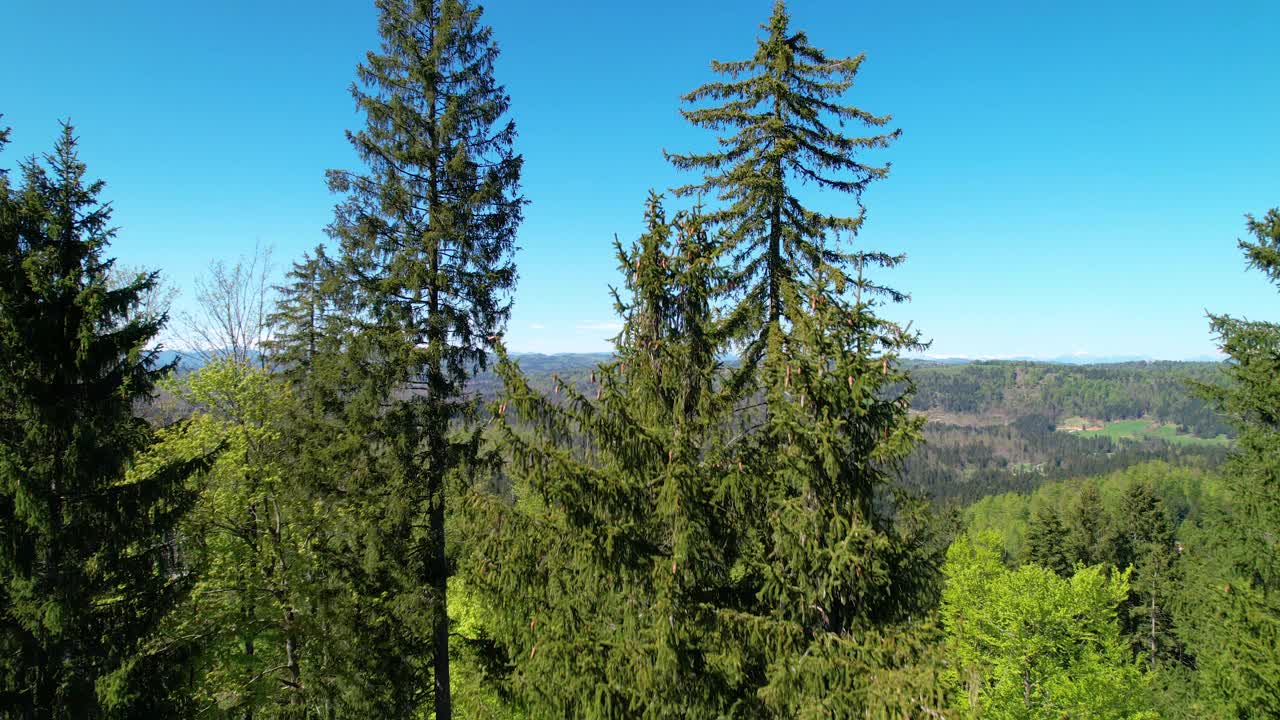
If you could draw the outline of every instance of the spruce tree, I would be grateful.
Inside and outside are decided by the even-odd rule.
[[[309,373],[315,358],[321,350],[327,330],[327,315],[330,309],[327,299],[326,282],[332,282],[335,270],[332,260],[327,256],[324,246],[320,245],[293,265],[286,274],[286,282],[275,288],[278,295],[273,311],[268,317],[271,333],[264,349],[271,365],[295,379],[303,377]]]
[[[1173,590],[1178,584],[1173,528],[1161,501],[1150,482],[1135,481],[1126,488],[1116,515],[1114,560],[1120,569],[1131,565],[1134,569],[1130,596],[1125,605],[1127,617],[1121,618],[1137,652],[1144,654],[1152,667],[1171,658],[1177,649],[1173,637],[1172,618],[1168,606]]]
[[[679,188],[677,193],[714,199],[718,203],[707,211],[707,220],[723,232],[733,272],[723,288],[736,302],[726,321],[730,335],[746,343],[742,357],[748,369],[766,353],[775,357],[782,349],[781,338],[769,338],[805,313],[805,306],[787,301],[790,294],[807,303],[812,293],[853,286],[864,269],[895,264],[897,258],[874,252],[853,252],[839,248],[836,239],[855,236],[862,224],[861,195],[870,182],[888,176],[888,165],[874,165],[860,156],[866,151],[887,147],[901,131],[880,131],[891,120],[844,103],[842,97],[852,86],[865,56],[833,58],[811,44],[805,32],[792,30],[784,1],[777,0],[751,60],[712,63],[712,69],[728,79],[704,85],[683,97],[692,106],[681,113],[695,126],[723,133],[718,151],[666,155],[677,168],[702,173],[702,180]],[[803,206],[795,191],[797,184],[808,184],[854,198],[860,213],[850,216],[829,214]],[[845,122],[871,128],[870,135],[853,136],[842,133]],[[898,299],[898,292],[870,285],[869,291],[881,290]]]
[[[1196,660],[1205,698],[1222,717],[1280,716],[1280,323],[1211,314],[1211,326],[1226,356],[1227,384],[1199,388],[1237,428],[1239,435],[1224,475],[1229,490],[1229,514],[1213,519],[1187,540],[1183,559],[1188,564],[1186,588],[1179,604],[1179,631]],[[1239,242],[1250,267],[1264,273],[1271,282],[1280,286],[1280,208],[1273,208],[1261,217],[1246,217],[1251,239]]]
[[[906,294],[872,280],[870,271],[894,267],[904,258],[855,247],[853,241],[863,222],[861,195],[870,182],[887,176],[888,167],[868,163],[863,153],[888,146],[899,132],[881,130],[890,120],[845,103],[863,58],[833,58],[811,44],[804,32],[792,30],[784,2],[778,1],[750,60],[712,63],[712,69],[729,77],[689,92],[684,116],[695,126],[722,132],[717,152],[667,156],[678,168],[702,173],[701,179],[676,191],[708,201],[707,222],[721,236],[729,274],[717,290],[726,336],[742,360],[730,387],[743,392],[738,420],[744,427],[740,453],[747,470],[733,486],[745,509],[735,528],[746,551],[738,571],[757,600],[741,612],[742,640],[758,676],[755,694],[765,711],[782,716],[892,714],[932,707],[929,663],[920,662],[925,630],[919,622],[935,599],[941,548],[931,544],[924,508],[895,485],[902,463],[919,438],[922,420],[908,415],[913,383],[897,362],[902,353],[923,348],[919,335],[879,316],[879,304],[904,300]],[[858,202],[857,216],[826,214],[801,204],[796,189],[805,182]],[[872,129],[870,136],[854,137],[841,132],[846,121]]]
[[[513,686],[539,715],[563,717],[712,717],[730,715],[752,701],[743,656],[737,645],[737,608],[751,597],[736,575],[735,523],[743,500],[732,494],[744,471],[729,452],[731,397],[722,389],[720,347],[710,305],[716,252],[695,212],[668,219],[657,196],[651,196],[646,209],[647,230],[631,247],[616,246],[625,285],[615,296],[624,325],[616,341],[616,356],[592,373],[593,396],[559,381],[551,398],[536,393],[509,358],[498,365],[506,390],[494,413],[517,502],[484,492],[474,496],[475,542],[468,556],[468,582],[488,599],[488,625],[514,665]]]
[[[269,317],[273,334],[266,348],[268,362],[291,401],[276,405],[283,415],[275,424],[281,455],[279,484],[292,496],[306,499],[312,507],[298,519],[313,518],[301,555],[300,596],[296,609],[297,625],[303,636],[300,664],[304,687],[295,695],[318,717],[359,717],[400,713],[424,702],[421,688],[431,653],[410,646],[386,599],[395,583],[414,584],[409,567],[387,569],[388,556],[377,523],[387,497],[369,496],[369,485],[382,471],[382,442],[357,412],[368,379],[351,319],[359,315],[355,289],[339,272],[341,263],[318,247],[312,255],[295,264],[278,290],[276,307]],[[420,624],[413,627],[423,637],[429,637],[429,628]],[[400,687],[410,687],[417,696],[397,694]],[[430,612],[423,609],[416,621],[430,620]]]
[[[1182,569],[1177,562],[1178,558],[1170,532],[1163,541],[1153,540],[1144,547],[1136,566],[1132,589],[1133,603],[1129,611],[1133,626],[1131,637],[1136,650],[1142,655],[1146,655],[1152,669],[1172,663],[1184,661],[1184,649],[1176,633],[1175,617],[1172,609],[1173,597],[1184,581]]]
[[[467,379],[484,367],[494,338],[505,326],[515,271],[510,256],[524,201],[517,195],[522,160],[512,150],[516,127],[507,117],[509,99],[492,75],[498,49],[477,8],[467,0],[379,0],[381,50],[369,53],[352,90],[366,126],[348,137],[365,166],[361,172],[329,171],[330,189],[344,196],[329,232],[341,248],[337,264],[341,316],[330,325],[338,335],[325,373],[313,373],[316,382],[329,383],[330,410],[339,424],[329,452],[337,472],[332,485],[347,527],[336,533],[334,552],[358,558],[343,569],[356,594],[368,600],[360,610],[371,646],[368,676],[369,713],[406,718],[432,700],[437,720],[450,718],[445,514],[448,482],[475,454],[477,436],[464,430],[473,401],[464,394]]]
[[[184,481],[207,462],[207,454],[130,473],[133,456],[152,442],[152,428],[134,414],[134,403],[150,398],[156,381],[171,368],[158,365],[154,343],[166,317],[142,312],[144,296],[157,284],[157,274],[140,274],[114,286],[109,279],[113,263],[105,254],[114,235],[110,207],[98,200],[104,182],[87,180],[71,125],[65,124],[52,155],[23,162],[17,188],[0,176],[0,417],[0,675],[0,715],[29,718],[85,718],[168,714],[163,684],[177,660],[155,634],[158,624],[188,590],[190,580],[174,550],[174,527],[193,501]]]
[[[1073,569],[1068,553],[1067,542],[1067,533],[1056,510],[1047,505],[1040,508],[1032,518],[1028,527],[1024,562],[1035,564],[1050,569],[1062,577],[1070,577]]]
[[[770,413],[749,441],[748,479],[740,493],[752,499],[745,527],[762,527],[760,553],[751,569],[760,602],[745,622],[765,664],[767,683],[757,691],[772,714],[785,717],[855,716],[888,717],[936,708],[937,687],[927,649],[932,632],[922,621],[937,599],[941,546],[934,540],[927,506],[896,484],[903,462],[919,440],[923,419],[909,415],[913,383],[899,362],[899,352],[920,347],[914,335],[878,317],[866,296],[845,304],[838,289],[820,284],[807,299],[785,292],[784,303],[795,308],[807,300],[808,314],[796,312],[782,366],[763,374],[764,396]]]
[[[1074,505],[1069,510],[1067,520],[1067,548],[1070,561],[1091,565],[1102,563],[1106,560],[1106,539],[1109,533],[1108,516],[1102,502],[1097,485],[1093,482],[1085,482],[1082,487]]]
[[[669,655],[676,667],[702,668],[697,697],[681,695],[690,716],[888,716],[937,708],[937,682],[927,657],[930,635],[920,622],[937,595],[939,554],[921,505],[892,487],[901,462],[918,439],[922,420],[908,416],[912,384],[898,363],[898,353],[921,347],[917,335],[877,316],[877,303],[903,295],[842,271],[840,263],[895,264],[899,258],[867,253],[830,253],[787,280],[776,274],[778,317],[751,325],[755,340],[743,337],[743,318],[752,316],[751,298],[732,304],[743,270],[730,261],[728,280],[712,275],[706,292],[726,313],[713,332],[681,333],[661,345],[690,346],[716,338],[712,356],[729,352],[739,338],[768,355],[747,358],[699,413],[701,426],[731,431],[724,454],[703,449],[702,458],[726,458],[724,465],[706,461],[688,469],[691,484],[714,487],[716,523],[694,523],[696,504],[686,497],[668,523],[718,529],[704,551],[713,572],[702,573],[660,553],[662,542],[650,540],[645,563],[628,572],[626,560],[646,544],[629,538],[653,525],[656,488],[680,453],[673,446],[633,444],[670,436],[680,416],[629,374],[641,365],[661,384],[681,379],[670,360],[655,366],[633,358],[632,328],[651,314],[628,308],[617,368],[629,375],[623,384],[602,367],[601,405],[562,387],[570,415],[537,395],[508,367],[509,407],[520,423],[536,423],[532,441],[511,430],[504,444],[517,449],[508,470],[530,487],[511,515],[496,514],[488,542],[473,560],[474,576],[516,611],[495,623],[516,668],[517,684],[558,689],[546,701],[555,714],[613,717],[683,713],[654,680],[666,666],[643,652],[646,624],[665,619],[654,609],[668,607],[652,584],[650,564],[686,583],[700,610],[665,613],[666,627],[689,651]],[[721,253],[733,253],[743,237],[730,213],[708,211],[698,224],[709,226]],[[549,588],[547,597],[528,604],[510,600],[522,588],[507,575],[526,567],[526,586]],[[661,258],[631,268],[625,255],[623,268],[633,283],[655,283],[645,268],[675,261]],[[810,224],[806,235],[784,234],[812,243],[826,242]],[[616,661],[617,653],[641,658],[637,666]],[[651,212],[649,234],[665,232]],[[679,296],[689,288],[677,284],[665,294]],[[644,285],[632,293],[662,297]],[[716,447],[720,441],[711,434],[702,447]]]

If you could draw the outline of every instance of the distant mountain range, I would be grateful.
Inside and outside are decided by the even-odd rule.
[[[942,364],[962,364],[974,362],[1005,361],[1075,365],[1092,365],[1143,362],[1164,362],[1168,360],[1145,355],[1095,355],[1087,353],[1075,353],[1053,357],[1042,357],[1025,355],[1009,356],[922,356],[907,358]],[[1219,362],[1224,358],[1208,355],[1189,358],[1180,358],[1171,362]]]
[[[950,365],[959,365],[978,362],[1021,362],[1072,365],[1096,365],[1141,362],[1162,362],[1163,360],[1143,355],[1094,355],[1086,353],[1075,353],[1053,357],[1041,357],[1025,355],[1011,356],[986,355],[980,356],[909,356],[904,358],[912,363]],[[605,352],[585,353],[533,353],[512,352],[512,357],[518,359],[522,367],[528,370],[550,372],[588,368],[610,359],[613,354]],[[180,370],[191,370],[199,367],[204,363],[201,353],[165,350],[159,354],[159,361],[162,365],[178,360]],[[1181,359],[1172,362],[1220,362],[1223,358],[1207,355]]]
[[[1052,357],[1042,357],[1025,355],[1011,356],[986,355],[982,356],[907,356],[908,361],[949,365],[998,361],[1075,365],[1095,365],[1140,362],[1164,362],[1169,361],[1144,355],[1095,355],[1087,353],[1076,353]],[[532,365],[540,367],[555,365],[574,367],[606,361],[611,357],[610,353],[513,353],[512,356],[519,359],[522,365]],[[1219,362],[1223,358],[1207,355],[1178,359],[1170,362]]]

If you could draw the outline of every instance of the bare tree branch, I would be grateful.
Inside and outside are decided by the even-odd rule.
[[[273,269],[271,246],[256,245],[250,257],[242,256],[231,265],[221,260],[212,261],[207,275],[197,280],[194,285],[197,308],[180,316],[180,337],[187,349],[205,363],[219,359],[230,359],[240,363],[263,362],[261,348],[270,338],[270,325],[267,319],[274,290],[269,280]]]

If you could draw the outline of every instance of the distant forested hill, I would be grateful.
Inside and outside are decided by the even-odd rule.
[[[1093,365],[1072,365],[1016,361],[955,364],[918,363],[911,373],[918,387],[912,408],[929,416],[924,443],[909,459],[904,473],[907,484],[940,500],[968,502],[1003,492],[1031,492],[1048,481],[1120,471],[1134,465],[1158,460],[1181,466],[1212,468],[1225,459],[1232,430],[1209,405],[1189,391],[1189,382],[1221,382],[1221,367],[1215,362],[1133,362]]]
[[[609,361],[613,355],[606,353],[561,353],[555,354],[519,353],[513,355],[533,388],[545,392],[552,390],[555,377],[568,384],[577,385],[587,382],[594,369],[600,364]],[[501,380],[491,371],[477,375],[471,382],[471,389],[487,400],[497,397],[501,390]]]
[[[1010,424],[1022,417],[1038,416],[1054,422],[1075,416],[1106,421],[1143,418],[1177,425],[1186,433],[1207,439],[1232,432],[1207,403],[1188,392],[1188,381],[1215,382],[1222,380],[1220,364],[1209,362],[1148,361],[1085,365],[1019,361],[934,362],[907,361],[918,390],[911,407],[947,424],[970,425]],[[596,365],[611,358],[607,353],[517,355],[518,362],[535,387],[551,387],[554,374],[570,384],[587,378]],[[473,388],[488,398],[498,393],[497,380],[489,373],[475,379]]]
[[[1188,381],[1212,382],[1220,379],[1220,365],[1207,362],[1132,362],[1091,365],[1075,365],[1021,361],[997,361],[939,363],[907,360],[918,389],[912,408],[929,416],[924,441],[905,464],[905,483],[941,501],[967,503],[996,493],[1029,492],[1050,481],[1114,472],[1142,463],[1157,461],[1198,468],[1211,468],[1224,460],[1231,431],[1210,407],[1188,391]],[[596,364],[610,360],[607,353],[590,354],[518,355],[519,363],[534,387],[550,394],[558,376],[562,382],[585,389]],[[501,390],[496,378],[487,373],[474,379],[472,389],[489,399]],[[1057,426],[1068,420],[1105,428],[1088,432],[1063,432]],[[1163,432],[1133,433],[1131,437],[1110,429],[1128,425],[1157,427]],[[1141,423],[1111,423],[1145,418]]]
[[[1160,461],[1180,466],[1211,469],[1226,459],[1228,443],[1195,443],[1171,442],[1154,436],[1125,439],[1102,436],[1087,437],[1054,430],[1053,425],[1041,416],[1024,416],[1007,425],[975,426],[949,425],[931,420],[925,427],[925,440],[907,460],[904,470],[906,484],[936,499],[967,503],[994,494],[1009,492],[1031,492],[1048,481],[1115,472],[1137,464]]]
[[[1008,421],[1031,415],[1044,416],[1056,421],[1073,416],[1110,420],[1145,418],[1175,424],[1190,434],[1210,438],[1232,431],[1205,402],[1186,391],[1188,381],[1215,382],[1222,380],[1218,363],[1157,361],[1086,365],[1021,362],[976,362],[964,364],[920,364],[912,370],[918,391],[913,401],[913,409],[932,413],[953,413]]]

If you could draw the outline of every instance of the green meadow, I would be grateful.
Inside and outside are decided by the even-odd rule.
[[[1190,434],[1178,432],[1176,425],[1167,423],[1158,423],[1147,420],[1124,420],[1103,423],[1102,429],[1080,431],[1075,434],[1081,437],[1109,437],[1115,440],[1133,440],[1147,438],[1155,438],[1174,443],[1192,445],[1199,444],[1222,445],[1228,444],[1229,440],[1222,434],[1214,438],[1202,438]]]

